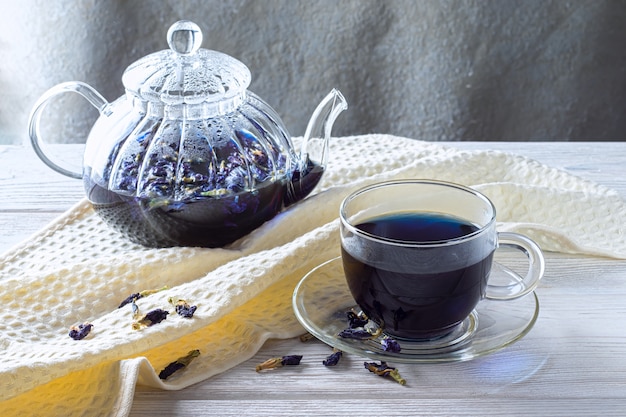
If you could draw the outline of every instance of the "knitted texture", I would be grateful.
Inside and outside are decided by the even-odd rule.
[[[0,379],[4,382],[0,395],[3,416],[24,415],[35,408],[45,415],[128,415],[136,383],[167,389],[180,389],[229,369],[253,356],[268,338],[288,338],[304,333],[291,308],[291,295],[296,284],[311,268],[339,254],[338,208],[343,198],[356,188],[382,180],[408,178],[434,178],[472,186],[486,194],[496,205],[500,230],[523,232],[538,242],[543,250],[626,258],[626,204],[617,192],[520,156],[490,151],[460,151],[448,146],[385,135],[370,135],[332,139],[329,168],[315,194],[295,205],[240,240],[225,248],[147,248],[133,244],[108,228],[92,210],[87,201],[81,201],[46,228],[0,258]],[[171,312],[160,324],[133,331],[132,306],[117,307],[131,293],[165,287],[169,288],[135,301],[143,314],[158,307]],[[196,348],[202,353],[186,368],[162,382],[157,375],[167,364]],[[179,297],[198,307],[193,319],[179,317],[168,302],[169,297]],[[77,341],[67,336],[71,326],[86,322],[93,323],[93,330],[85,339]]]

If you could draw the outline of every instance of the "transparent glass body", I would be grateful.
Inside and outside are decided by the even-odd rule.
[[[284,207],[294,203],[309,194],[320,180],[326,165],[330,133],[335,119],[348,105],[339,90],[332,90],[317,107],[309,122],[301,152],[296,152],[287,129],[275,111],[259,97],[247,89],[251,79],[249,69],[236,59],[221,53],[200,48],[202,34],[198,26],[188,20],[174,23],[168,32],[169,49],[146,56],[127,68],[122,78],[126,93],[110,104],[89,85],[78,82],[63,83],[47,91],[36,104],[30,118],[29,129],[33,147],[41,159],[58,172],[83,180],[86,193],[94,208],[109,225],[136,242],[155,247],[180,245],[214,247],[226,245],[243,236],[272,217]],[[39,121],[49,99],[65,92],[78,93],[99,110],[100,116],[92,128],[86,144],[82,172],[75,172],[50,159],[44,150]]]

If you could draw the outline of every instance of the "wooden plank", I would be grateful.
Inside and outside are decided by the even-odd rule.
[[[346,354],[337,368],[326,368],[320,363],[331,350],[320,342],[301,343],[298,339],[271,340],[252,358],[226,372],[181,391],[161,391],[139,386],[136,391],[131,416],[236,415],[280,416],[305,415],[389,415],[496,416],[505,415],[528,416],[624,415],[626,408],[626,328],[622,323],[626,313],[626,261],[549,253],[545,278],[537,291],[541,305],[540,317],[532,331],[517,343],[497,353],[465,363],[413,365],[397,365],[409,383],[404,387],[371,374],[363,368],[363,358]],[[83,197],[82,183],[54,173],[40,162],[29,148],[5,146],[0,148],[0,251],[34,233]],[[626,196],[626,143],[520,142],[461,142],[442,144],[470,150],[496,149],[523,155],[615,189]],[[254,366],[268,358],[286,354],[304,354],[302,366],[265,373],[255,373]]]

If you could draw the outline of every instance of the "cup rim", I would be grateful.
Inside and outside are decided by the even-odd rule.
[[[496,209],[492,201],[482,193],[470,187],[457,183],[446,181],[430,179],[402,179],[398,180],[389,180],[370,184],[360,188],[352,192],[342,200],[339,211],[340,220],[342,225],[352,233],[372,240],[388,244],[406,247],[423,247],[431,248],[449,246],[472,240],[488,232],[496,222]],[[424,184],[435,185],[452,188],[469,193],[484,201],[491,211],[491,217],[485,224],[475,231],[457,238],[434,241],[417,241],[387,238],[367,232],[359,229],[348,220],[346,213],[346,206],[354,199],[360,195],[375,189],[397,185],[406,185],[408,184]]]

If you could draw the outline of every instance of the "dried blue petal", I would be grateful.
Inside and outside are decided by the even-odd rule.
[[[373,336],[371,333],[363,329],[359,329],[349,328],[350,329],[345,329],[338,333],[338,336],[343,338],[350,339],[364,340],[372,338]]]
[[[158,308],[149,312],[144,316],[144,320],[146,320],[150,322],[148,326],[152,325],[157,324],[166,319],[169,312]]]
[[[174,305],[176,313],[181,316],[187,318],[192,318],[196,310],[197,310],[197,306],[189,304],[186,300],[173,297],[169,297],[168,302],[173,305]]]
[[[400,375],[399,372],[396,368],[388,366],[386,362],[383,361],[379,364],[372,362],[364,362],[364,367],[371,372],[379,376],[384,377],[390,377],[400,384],[405,386],[406,382]]]
[[[301,360],[303,356],[301,355],[289,355],[287,356],[271,358],[256,366],[256,371],[259,372],[263,370],[267,370],[274,369],[284,366],[289,365],[299,365]]]
[[[140,319],[133,323],[132,327],[134,330],[138,330],[144,327],[148,327],[157,324],[166,319],[169,312],[158,308],[147,313]]]
[[[164,380],[180,369],[184,368],[186,366],[185,365],[179,362],[175,361],[167,365],[164,369],[160,371],[159,376],[160,379]]]
[[[94,326],[90,323],[82,323],[84,324],[80,324],[77,326],[72,326],[70,329],[69,335],[72,339],[77,340],[81,340],[85,338],[91,331],[93,327]]]
[[[167,365],[159,374],[159,378],[163,380],[167,379],[170,376],[177,371],[187,366],[195,358],[200,355],[200,351],[196,349],[189,352],[186,356],[179,358],[175,361]]]
[[[183,317],[188,318],[192,318],[198,306],[186,304],[183,305],[181,304],[178,305],[176,305],[175,309],[176,313]]]
[[[240,167],[236,167],[227,176],[225,180],[225,185],[228,190],[233,191],[240,191],[244,189],[246,185],[247,181],[247,171]]]
[[[384,337],[381,341],[381,345],[383,350],[387,352],[398,353],[402,350],[400,345],[396,340],[389,337]]]
[[[281,362],[283,366],[288,365],[299,365],[301,360],[303,356],[301,355],[289,355],[287,356],[283,356]]]
[[[339,350],[334,352],[330,355],[322,362],[325,367],[333,366],[337,365],[342,356],[343,352]]]
[[[358,314],[353,311],[349,311],[348,310],[347,315],[349,322],[349,327],[351,328],[355,328],[364,327],[369,321],[369,320],[366,315],[362,313]]]
[[[386,362],[382,361],[381,361],[380,365],[375,362],[364,362],[364,367],[370,371],[378,375],[383,373],[388,370],[395,369],[395,368],[388,366]]]
[[[121,308],[128,304],[132,303],[141,298],[142,298],[141,294],[139,293],[134,293],[130,295],[119,304],[118,308]]]

